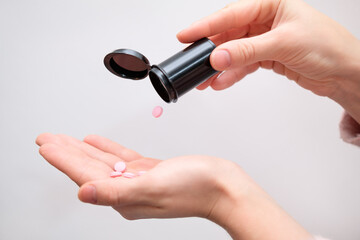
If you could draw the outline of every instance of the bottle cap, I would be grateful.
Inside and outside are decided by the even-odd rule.
[[[140,53],[136,51],[129,49],[118,49],[106,55],[104,59],[104,63],[107,69],[114,74],[120,77],[125,78],[136,80],[143,79],[148,76],[151,67],[147,58]]]

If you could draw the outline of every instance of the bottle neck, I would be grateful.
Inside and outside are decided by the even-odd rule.
[[[176,92],[171,84],[171,83],[166,75],[158,66],[154,65],[153,65],[149,73],[149,77],[153,86],[158,94],[164,101],[168,103],[172,102],[176,102],[178,97]]]

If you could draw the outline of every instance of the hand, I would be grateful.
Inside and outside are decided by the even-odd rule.
[[[123,216],[128,219],[186,217],[195,216],[207,218],[225,228],[234,239],[264,239],[268,240],[295,239],[310,239],[310,235],[273,202],[270,197],[245,174],[239,166],[227,160],[204,156],[190,156],[174,158],[164,161],[143,157],[139,154],[103,137],[91,135],[81,141],[65,135],[41,134],[36,141],[41,155],[51,164],[67,175],[81,187],[78,195],[80,200],[89,203],[111,206]],[[114,164],[119,161],[125,161],[127,165],[127,171],[134,172],[142,170],[148,171],[144,175],[131,179],[121,177],[117,178],[110,178]]]
[[[177,37],[182,42],[192,42],[203,37],[210,37],[218,47],[214,50],[210,58],[211,64],[216,70],[225,71],[220,75],[214,76],[199,86],[198,89],[204,89],[210,86],[217,90],[228,88],[248,74],[254,72],[260,67],[267,69],[272,69],[277,73],[284,75],[289,79],[294,81],[304,88],[310,90],[316,94],[329,97],[341,104],[360,124],[360,42],[344,28],[331,19],[312,8],[300,0],[283,1],[279,0],[240,0],[197,22],[179,33]]]
[[[203,156],[195,156],[181,157],[163,161],[144,157],[137,153],[109,140],[99,136],[92,135],[85,138],[83,142],[74,138],[64,135],[42,134],[35,140],[40,147],[40,154],[51,164],[67,175],[81,187],[78,195],[80,200],[89,203],[111,206],[127,219],[151,218],[188,217],[192,216],[209,217],[214,206],[224,190],[217,178],[230,170],[236,172],[237,166],[229,161]],[[120,161],[126,162],[128,172],[148,171],[144,175],[131,179],[120,177],[111,179],[110,174],[113,170],[114,164]]]

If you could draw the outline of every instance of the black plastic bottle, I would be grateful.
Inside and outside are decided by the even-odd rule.
[[[127,49],[119,49],[107,55],[104,59],[104,63],[107,69],[119,77],[137,80],[143,79],[149,75],[149,77],[153,86],[161,98],[167,103],[176,102],[179,97],[202,83],[218,72],[211,67],[209,58],[211,53],[216,47],[212,41],[206,38],[203,38],[159,64],[150,66],[150,64],[147,58],[141,54],[133,50]]]

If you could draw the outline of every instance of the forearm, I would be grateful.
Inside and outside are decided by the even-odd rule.
[[[252,199],[242,206],[239,206],[233,213],[233,219],[229,222],[228,222],[226,227],[233,239],[260,240],[286,240],[290,239],[297,240],[307,240],[311,239],[311,235],[297,223],[278,206],[274,202],[269,199],[263,198]]]
[[[234,239],[243,239],[250,240],[254,239],[263,240],[286,240],[290,239],[297,240],[309,240],[312,238],[310,234],[296,222],[271,200],[262,198],[263,199],[253,199],[243,206],[234,211],[234,221],[231,221],[228,227],[228,231]]]
[[[250,183],[246,187],[242,186],[237,188],[236,186],[227,187],[222,198],[218,200],[218,202],[212,213],[212,220],[227,230],[233,239],[238,240],[296,240],[309,240],[313,237],[273,201],[270,196],[263,191],[259,186],[248,177],[246,175],[246,181],[241,181]]]

